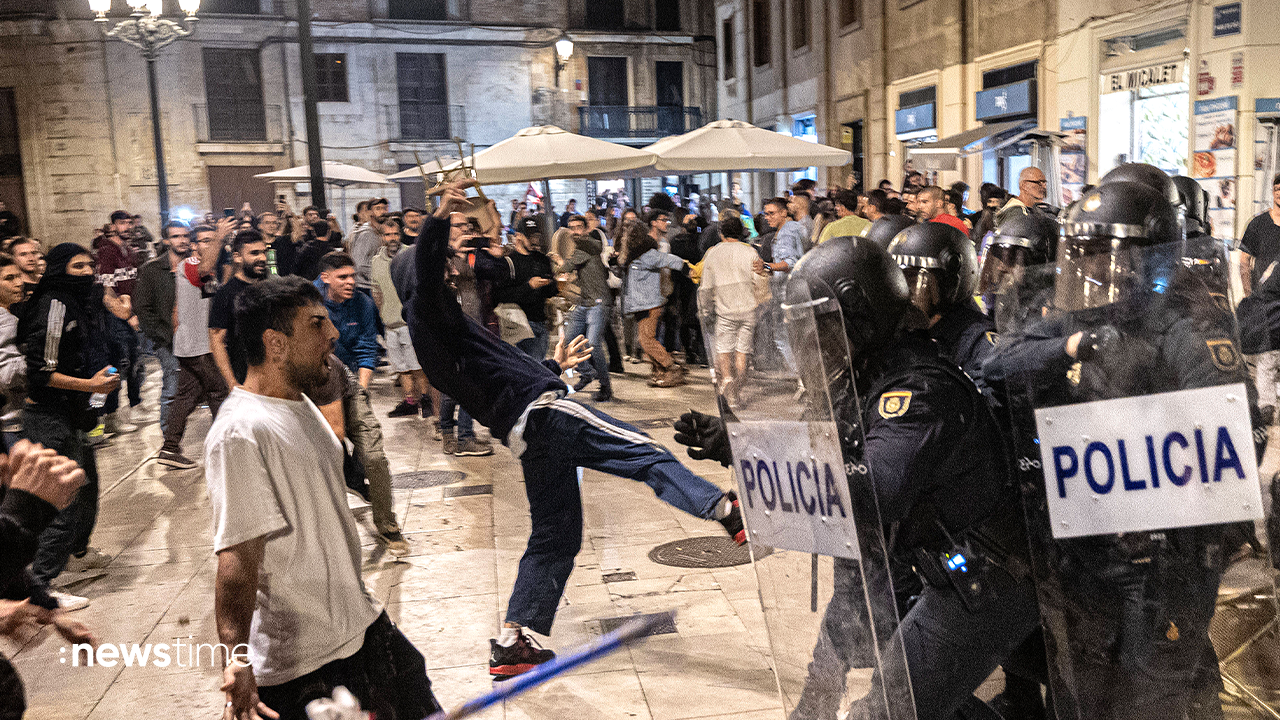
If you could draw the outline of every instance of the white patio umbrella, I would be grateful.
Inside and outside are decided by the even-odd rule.
[[[814,166],[838,166],[850,162],[851,152],[811,142],[761,128],[742,121],[719,120],[682,135],[664,138],[645,148],[658,157],[654,170],[675,174],[764,170],[778,170]]]
[[[650,152],[572,133],[555,126],[535,126],[521,130],[513,136],[467,158],[466,165],[475,167],[477,177],[483,185],[519,183],[541,180],[590,177],[613,173],[622,173],[652,166],[656,157]],[[459,169],[460,162],[446,164],[444,171]]]
[[[346,217],[346,189],[349,185],[360,184],[385,185],[392,184],[385,175],[359,167],[325,160],[322,164],[322,174],[325,184],[341,187],[341,207],[342,217]],[[254,177],[267,180],[273,183],[291,183],[306,182],[310,180],[310,168],[307,164],[292,168],[255,175]]]
[[[396,182],[407,181],[420,181],[423,175],[431,176],[440,173],[443,167],[456,166],[458,158],[451,156],[437,160],[432,160],[416,167],[412,167],[387,176],[387,180]]]

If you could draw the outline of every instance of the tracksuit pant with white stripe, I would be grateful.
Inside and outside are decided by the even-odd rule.
[[[510,599],[505,620],[549,636],[557,608],[581,545],[583,525],[582,501],[575,468],[582,467],[647,483],[661,500],[694,516],[710,520],[724,493],[719,487],[692,473],[666,449],[633,426],[569,399],[561,399],[529,411],[522,437],[526,447],[520,457],[533,526]]]

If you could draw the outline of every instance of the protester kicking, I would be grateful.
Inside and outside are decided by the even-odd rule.
[[[559,601],[581,545],[582,507],[576,468],[583,467],[647,483],[663,501],[700,518],[718,520],[735,540],[743,541],[742,523],[735,496],[692,473],[661,445],[635,427],[565,397],[568,391],[559,374],[587,360],[590,350],[581,336],[568,345],[558,342],[552,360],[537,361],[466,316],[446,281],[449,227],[448,216],[466,203],[465,190],[473,180],[447,185],[436,213],[425,223],[415,247],[418,286],[405,310],[416,353],[432,384],[453,399],[509,447],[522,466],[532,522],[532,531],[520,565],[500,637],[491,640],[490,675],[504,681],[555,657],[552,651],[536,647],[522,629],[549,636]]]

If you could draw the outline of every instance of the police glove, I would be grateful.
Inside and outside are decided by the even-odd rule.
[[[688,446],[688,455],[695,460],[711,459],[716,460],[726,467],[732,465],[732,457],[727,433],[723,421],[719,417],[702,413],[694,410],[682,414],[674,426],[676,433],[674,438],[678,443]]]
[[[1077,358],[1082,362],[1088,362],[1102,360],[1118,349],[1121,337],[1119,331],[1111,325],[1103,325],[1095,330],[1083,335],[1077,350]]]

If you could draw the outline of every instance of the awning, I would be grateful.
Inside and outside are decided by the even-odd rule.
[[[908,148],[907,153],[917,169],[924,170],[958,170],[958,159],[991,148],[987,147],[1002,134],[1022,128],[1029,131],[1034,129],[1034,120],[1017,120],[986,125],[959,133],[934,142]]]

